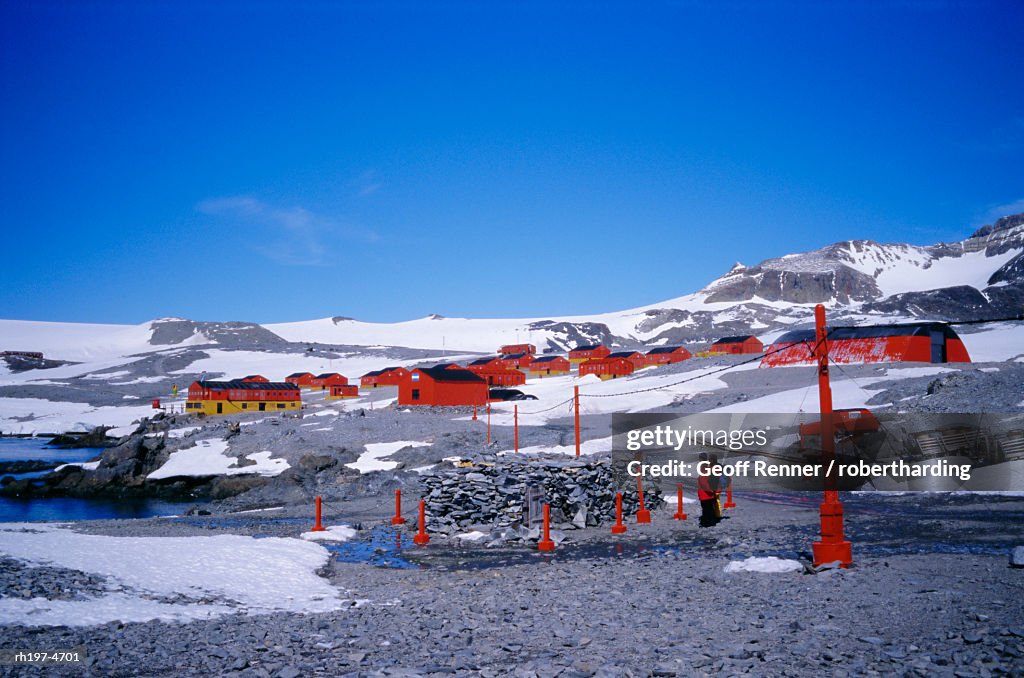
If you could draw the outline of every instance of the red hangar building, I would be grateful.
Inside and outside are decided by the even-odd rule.
[[[622,351],[613,353],[606,357],[610,359],[616,359],[620,358],[628,360],[632,362],[634,366],[634,370],[638,370],[647,366],[647,358],[643,353],[636,351]]]
[[[299,386],[291,383],[280,382],[207,381],[201,382],[197,381],[190,384],[185,408],[187,412],[212,415],[229,414],[248,412],[281,411],[296,410],[301,408],[301,395]]]
[[[485,406],[488,399],[488,385],[484,378],[468,370],[450,369],[433,367],[413,369],[399,386],[398,405],[458,406]]]
[[[947,323],[915,323],[857,327],[833,327],[828,329],[828,354],[831,361],[842,364],[890,362],[953,363],[970,363],[971,359],[960,337]],[[815,330],[794,330],[781,335],[769,348],[769,352],[761,360],[761,367],[811,364],[815,362],[812,353],[816,341]]]

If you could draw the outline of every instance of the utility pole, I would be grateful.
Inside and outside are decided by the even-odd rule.
[[[843,517],[843,507],[838,494],[838,471],[835,467],[835,442],[833,422],[832,397],[829,378],[827,334],[825,322],[825,307],[819,303],[815,309],[816,342],[815,351],[818,367],[821,427],[822,468],[825,473],[823,502],[820,507],[821,540],[812,544],[815,565],[839,561],[842,567],[848,567],[852,562],[852,543],[844,540]]]

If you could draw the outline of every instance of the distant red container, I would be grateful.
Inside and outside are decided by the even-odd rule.
[[[161,407],[160,399],[153,399],[152,402],[152,408],[155,409],[160,409]]]

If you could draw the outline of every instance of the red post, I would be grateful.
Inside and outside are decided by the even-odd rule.
[[[637,523],[651,523],[651,515],[649,510],[645,506],[644,496],[642,486],[642,481],[641,476],[637,476],[638,489],[639,507],[636,514],[636,519]]]
[[[395,490],[395,515],[391,521],[391,525],[398,525],[405,524],[406,520],[401,516],[401,488]]]
[[[315,524],[311,531],[317,532],[320,531],[326,531],[322,524],[322,497],[318,495],[315,499]]]
[[[474,403],[473,410],[472,422],[473,421],[477,421],[478,417],[477,416],[477,407]]]
[[[519,447],[518,422],[518,405],[514,405],[514,450],[517,454]]]
[[[683,483],[677,483],[677,512],[672,516],[676,520],[687,520],[687,515],[684,511],[683,492]]]
[[[726,501],[723,506],[723,509],[730,509],[735,508],[736,505],[733,500],[732,493],[732,483],[730,478],[727,489]]]
[[[580,455],[580,420],[579,397],[579,386],[574,384],[574,409],[575,431],[575,455],[578,459]]]
[[[549,525],[550,517],[550,508],[549,504],[545,503],[543,509],[543,538],[539,541],[537,546],[539,551],[552,551],[555,549],[555,545],[553,541],[550,537]]]
[[[824,482],[824,497],[820,508],[821,540],[813,543],[812,548],[815,565],[837,561],[844,567],[848,567],[852,562],[852,543],[844,540],[843,521],[843,507],[839,499],[837,487],[838,472],[834,469],[835,451],[831,390],[829,378],[827,337],[824,305],[818,304],[815,309],[816,340],[815,353],[818,361],[819,393],[821,421],[822,466],[826,474]]]
[[[622,501],[622,496],[621,492],[616,492],[616,522],[611,529],[612,534],[621,534],[626,532],[627,528],[623,522]]]
[[[413,539],[414,544],[418,546],[423,546],[429,543],[429,537],[425,530],[425,501],[421,499],[419,503],[419,530]]]
[[[491,442],[491,408],[489,400],[487,406],[487,445],[489,446]]]

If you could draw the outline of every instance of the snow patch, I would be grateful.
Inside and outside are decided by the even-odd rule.
[[[803,566],[799,561],[779,558],[772,556],[767,557],[749,557],[742,561],[733,561],[727,564],[724,569],[725,573],[748,572],[775,573],[800,572],[804,570]]]

